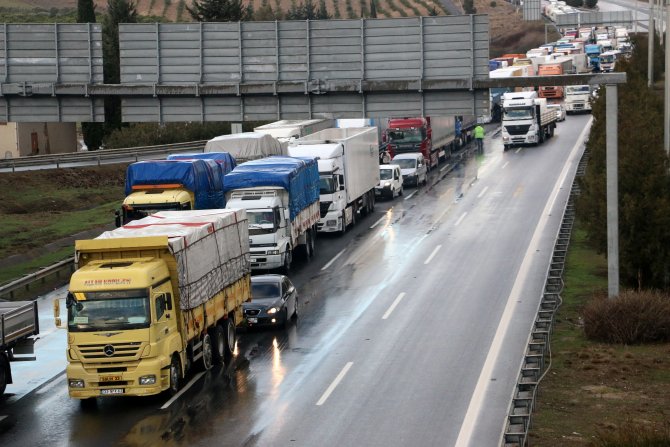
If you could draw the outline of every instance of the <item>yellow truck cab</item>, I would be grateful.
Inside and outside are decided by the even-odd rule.
[[[214,159],[194,159],[154,160],[137,162],[129,165],[126,172],[125,197],[121,210],[117,212],[116,221],[117,227],[161,211],[171,211],[213,209],[225,208],[225,200],[222,188],[224,171],[221,164]]]
[[[245,210],[226,210],[222,209],[158,213],[101,235],[97,239],[75,241],[75,260],[78,268],[71,277],[67,299],[67,373],[69,394],[72,398],[83,399],[117,395],[152,395],[168,390],[176,394],[185,375],[193,365],[205,369],[231,359],[234,351],[236,323],[242,323],[242,303],[250,300],[250,270],[248,226]],[[55,314],[59,320],[59,306],[55,303]]]

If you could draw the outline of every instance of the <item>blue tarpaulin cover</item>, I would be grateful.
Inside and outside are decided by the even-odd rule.
[[[213,160],[204,160],[193,159],[189,160],[157,160],[137,162],[129,165],[127,169],[125,190],[126,196],[132,193],[132,187],[139,185],[182,184],[185,188],[194,193],[196,209],[216,209],[225,207],[225,201],[223,189],[223,182],[219,165]]]
[[[236,167],[236,160],[229,152],[206,152],[204,153],[194,153],[172,154],[167,157],[167,160],[178,160],[201,159],[210,159],[216,161],[221,168],[221,176],[225,175],[231,171]]]
[[[289,192],[289,200],[290,218],[294,219],[300,211],[319,199],[319,179],[318,166],[316,160],[312,158],[275,156],[246,162],[239,165],[224,177],[224,193],[236,189],[269,186],[281,186]]]

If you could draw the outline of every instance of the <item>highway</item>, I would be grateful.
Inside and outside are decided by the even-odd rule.
[[[299,292],[302,306],[299,321],[280,331],[261,330],[240,334],[234,363],[194,377],[186,391],[173,401],[164,395],[148,398],[115,398],[100,401],[95,409],[84,409],[68,397],[64,373],[64,332],[43,325],[44,338],[37,343],[38,363],[16,365],[16,385],[8,386],[8,395],[0,399],[0,444],[16,446],[146,446],[158,445],[291,446],[498,446],[531,326],[539,304],[554,243],[592,116],[571,115],[557,127],[556,136],[541,146],[503,151],[500,137],[492,132],[485,144],[485,156],[444,163],[431,172],[427,187],[407,188],[403,197],[378,203],[375,211],[344,236],[322,236],[317,241],[317,252],[311,263],[296,262],[291,277]],[[43,315],[48,319],[50,300],[64,294],[63,288],[40,300]]]

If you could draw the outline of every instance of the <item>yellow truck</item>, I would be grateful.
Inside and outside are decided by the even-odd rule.
[[[67,312],[67,374],[69,394],[72,398],[87,400],[99,397],[123,395],[143,396],[156,394],[166,390],[173,394],[177,392],[184,377],[193,366],[206,370],[233,357],[236,339],[236,323],[242,323],[242,303],[250,300],[250,266],[248,224],[245,209],[217,209],[213,210],[169,211],[157,213],[103,234],[96,239],[75,241],[75,260],[77,268],[71,278],[66,302]],[[60,311],[57,299],[53,310],[60,327]]]

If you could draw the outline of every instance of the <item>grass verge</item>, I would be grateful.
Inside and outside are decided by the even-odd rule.
[[[629,346],[590,342],[584,335],[581,312],[592,296],[607,289],[607,263],[605,257],[594,252],[585,244],[585,233],[577,224],[571,240],[565,271],[565,288],[562,294],[563,303],[557,314],[551,342],[552,356],[551,368],[540,386],[530,434],[530,446],[645,446],[670,445],[668,422],[670,414],[670,343]],[[628,438],[632,435],[636,436],[634,443]]]

